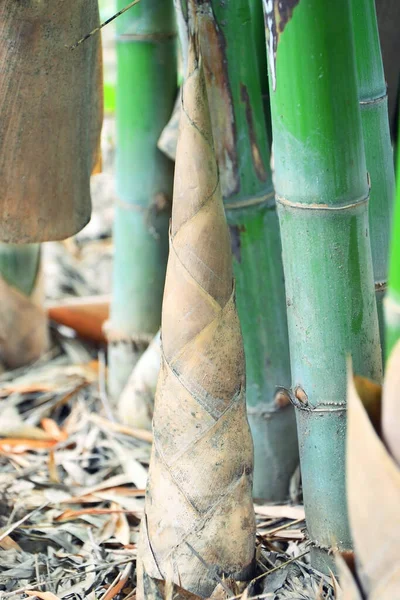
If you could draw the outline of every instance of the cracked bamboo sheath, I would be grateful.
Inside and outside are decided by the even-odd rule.
[[[172,0],[147,0],[137,4],[117,20],[117,113],[116,187],[117,197],[113,234],[115,250],[113,270],[113,292],[107,334],[109,341],[109,392],[114,399],[119,397],[137,360],[160,327],[162,298],[168,252],[168,228],[172,193],[173,163],[157,149],[157,141],[170,116],[175,101],[177,84],[176,71],[176,35]],[[118,0],[118,9],[126,5],[125,0]]]
[[[156,579],[171,580],[201,597],[209,597],[223,575],[244,579],[251,574],[254,555],[255,525],[251,493],[253,461],[252,443],[246,416],[244,355],[239,322],[235,306],[229,233],[225,219],[214,152],[205,85],[201,66],[192,49],[189,53],[188,75],[183,88],[181,122],[177,151],[169,257],[162,313],[162,366],[157,388],[153,423],[154,439],[140,543],[138,594],[139,599],[157,597]]]
[[[48,2],[3,0],[0,9],[0,59],[1,69],[0,96],[0,241],[22,243],[64,239],[78,232],[90,220],[90,175],[98,157],[102,116],[102,75],[100,38],[97,34],[73,51],[67,48],[99,24],[98,0],[53,1],[50,9]]]
[[[386,288],[389,252],[389,243],[394,195],[394,167],[388,115],[388,100],[382,60],[374,0],[352,0],[353,23],[358,79],[358,94],[360,105],[366,162],[371,184],[369,206],[369,223],[377,305],[382,349],[384,349],[384,338],[385,328],[383,310],[383,300]]]
[[[325,571],[332,565],[328,551],[333,547],[345,550],[351,546],[346,506],[345,475],[346,395],[346,358],[351,354],[355,372],[379,381],[381,377],[381,355],[368,226],[368,185],[357,91],[356,72],[349,0],[338,0],[328,3],[323,0],[276,0],[269,2],[264,1],[269,37],[270,92],[272,115],[275,189],[279,200],[278,210],[281,228],[287,304],[292,374],[299,440],[304,500],[308,530],[312,544],[312,560],[316,567]]]

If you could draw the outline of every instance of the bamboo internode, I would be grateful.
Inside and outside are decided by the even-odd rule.
[[[176,71],[176,35],[172,0],[147,0],[137,4],[117,19],[117,111],[116,190],[117,196],[113,234],[115,250],[113,268],[113,288],[110,317],[106,330],[109,347],[109,391],[114,400],[119,397],[137,360],[160,327],[162,298],[168,253],[168,225],[170,216],[173,174],[173,163],[156,148],[159,136],[169,118],[175,101],[177,84]],[[126,5],[125,0],[118,0],[118,9]]]
[[[371,187],[370,191],[369,210],[370,235],[381,342],[383,348],[385,330],[383,312],[383,300],[386,289],[392,209],[394,196],[394,167],[388,115],[388,101],[386,83],[383,68],[374,0],[352,0],[353,23],[358,81],[358,95],[361,114],[366,162]]]

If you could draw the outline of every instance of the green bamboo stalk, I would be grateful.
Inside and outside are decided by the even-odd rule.
[[[369,220],[376,295],[382,347],[384,349],[384,334],[385,328],[383,312],[383,299],[386,289],[389,249],[390,226],[394,194],[394,168],[388,116],[388,100],[381,53],[375,6],[374,0],[352,0],[353,26],[355,43],[358,80],[358,94],[361,113],[366,161],[371,183],[369,207]]]
[[[347,515],[345,482],[346,376],[346,358],[351,354],[355,372],[379,381],[381,377],[381,355],[368,226],[368,183],[363,144],[360,113],[357,100],[356,71],[349,0],[326,2],[322,0],[264,1],[265,17],[269,32],[268,47],[273,135],[274,179],[282,237],[293,386],[292,400],[296,409],[304,499],[308,529],[312,544],[312,561],[318,568],[326,571],[330,561],[327,551],[331,548],[347,549],[352,546]]]
[[[390,253],[388,290],[384,302],[384,307],[386,326],[386,358],[389,358],[390,355],[400,337],[400,153],[397,149],[396,187],[393,226],[392,231]]]
[[[270,166],[269,142],[265,118],[259,71],[261,63],[267,73],[264,32],[259,55],[254,40],[254,19],[250,19],[249,0],[237,0],[233,3],[222,3],[216,0],[196,2],[198,28],[204,65],[213,130],[226,214],[231,233],[237,304],[245,346],[248,415],[255,447],[254,496],[272,502],[283,501],[288,498],[290,480],[298,463],[298,450],[294,412],[289,402],[281,401],[283,397],[276,395],[277,386],[288,386],[290,381],[290,364],[280,236]]]
[[[251,15],[252,33],[256,49],[258,68],[262,95],[264,106],[264,111],[268,135],[268,139],[271,144],[272,136],[272,131],[270,105],[269,95],[268,72],[266,66],[266,44],[262,2],[261,0],[249,0],[250,11]]]
[[[177,82],[176,69],[176,37],[173,5],[172,0],[147,0],[133,7],[117,20],[117,134],[116,179],[117,202],[115,208],[114,239],[115,249],[112,304],[108,328],[110,373],[109,390],[113,397],[119,396],[138,357],[160,326],[162,297],[168,251],[168,226],[173,175],[173,165],[157,148],[157,140],[171,113],[175,99]],[[126,0],[118,0],[117,8],[123,8]]]

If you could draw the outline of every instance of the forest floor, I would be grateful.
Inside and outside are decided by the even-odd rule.
[[[106,393],[106,348],[78,339],[71,330],[51,324],[52,346],[46,356],[32,366],[0,374],[0,599],[12,600],[34,597],[50,600],[64,599],[121,600],[135,597],[135,564],[140,519],[144,508],[144,496],[151,445],[151,435],[148,431],[133,430],[119,423]],[[113,172],[115,141],[115,125],[113,117],[106,117],[103,130],[103,173],[92,177],[93,216],[89,225],[75,237],[64,242],[43,244],[43,266],[48,300],[109,294],[111,290],[113,198]],[[245,597],[309,600],[340,598],[335,580],[312,570],[309,564],[309,546],[306,536],[303,506],[289,504],[277,506],[257,505],[257,575],[245,593]],[[235,596],[222,581],[214,595],[217,600]],[[112,64],[112,58],[110,50],[105,59]]]

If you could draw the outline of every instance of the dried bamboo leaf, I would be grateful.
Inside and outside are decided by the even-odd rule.
[[[85,339],[105,343],[106,339],[103,330],[103,325],[109,319],[110,296],[93,296],[95,297],[73,298],[68,298],[46,306],[49,318],[60,324],[74,329],[78,335]]]
[[[49,10],[46,3],[29,0],[22,2],[3,0],[0,10],[0,60],[2,67],[2,91],[0,97],[0,185],[2,192],[0,218],[0,240],[7,242],[34,242],[67,238],[81,229],[89,221],[91,208],[89,183],[91,172],[98,159],[102,112],[102,96],[101,89],[102,69],[100,37],[96,35],[72,52],[66,47],[99,24],[97,0],[75,0],[73,11],[67,2],[59,2],[56,10]]]
[[[351,568],[344,556],[337,554],[335,558],[340,582],[340,592],[336,595],[339,600],[363,600],[363,596],[360,590],[354,575],[354,563]]]
[[[107,591],[101,598],[101,600],[111,600],[117,596],[122,590],[126,584],[130,574],[132,568],[132,564],[127,564],[123,572],[119,575]]]
[[[19,551],[17,552],[22,552],[22,551],[21,547],[9,536],[5,536],[0,542],[0,547],[4,550],[8,550],[13,549]]]
[[[153,439],[152,433],[144,429],[134,428],[112,422],[104,418],[97,415],[92,415],[91,420],[98,425],[109,430],[130,436],[146,442],[151,443]]]
[[[155,411],[153,421],[154,440],[146,499],[146,514],[142,521],[141,558],[138,563],[138,599],[157,597],[152,581],[172,577],[173,581],[192,593],[205,597],[210,595],[223,575],[245,580],[251,573],[255,549],[254,512],[251,497],[253,458],[252,443],[246,416],[243,343],[234,298],[230,241],[223,208],[202,67],[192,42],[189,58],[188,74],[183,88],[180,131],[177,150],[170,248],[162,315],[162,365],[157,386]]]
[[[65,441],[69,435],[65,431],[61,430],[57,423],[53,419],[49,418],[43,418],[41,421],[41,425],[44,431],[53,439],[59,441]]]
[[[382,414],[382,431],[384,439],[389,449],[399,466],[400,464],[400,415],[399,406],[400,384],[400,342],[398,342],[392,352],[390,356],[387,364],[383,389]]]
[[[27,596],[31,597],[38,598],[41,600],[60,600],[62,599],[58,596],[57,596],[50,592],[45,592],[29,590],[25,590],[24,593],[28,595]]]
[[[353,378],[349,375],[348,386],[348,428],[347,451],[347,485],[349,516],[356,555],[360,566],[358,572],[361,583],[369,598],[384,600],[393,599],[400,588],[400,523],[399,516],[400,494],[400,471],[376,432],[367,410],[376,414],[375,404],[379,402],[375,384],[370,385],[365,379],[362,387],[355,385]],[[362,398],[358,394],[357,389],[362,391]]]
[[[259,515],[272,518],[283,518],[294,519],[296,520],[305,518],[305,512],[303,506],[280,505],[255,505],[254,508],[256,515]]]

